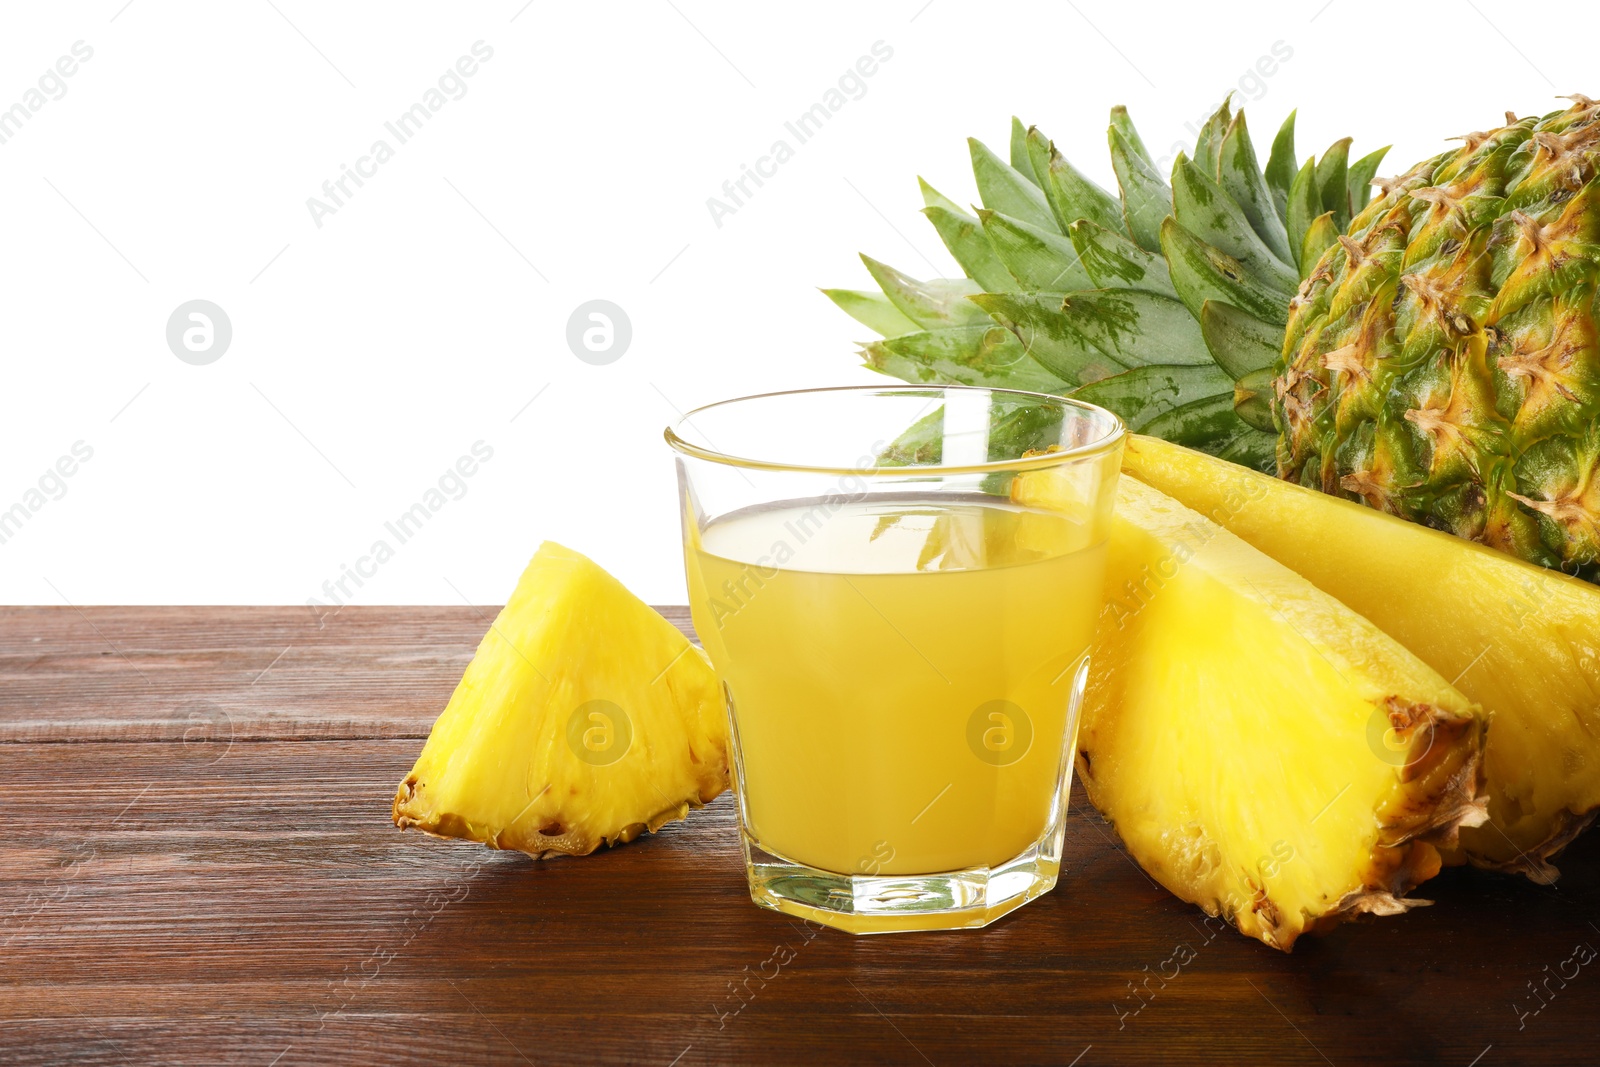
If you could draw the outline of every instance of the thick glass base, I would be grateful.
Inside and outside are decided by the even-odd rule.
[[[772,852],[741,830],[752,900],[758,905],[855,934],[868,934],[974,928],[983,927],[1054,888],[1059,874],[1063,821],[1058,815],[1041,839],[1019,856],[998,865],[931,874],[867,876],[841,874],[810,867]]]

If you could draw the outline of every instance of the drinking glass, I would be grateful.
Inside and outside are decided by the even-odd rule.
[[[690,412],[665,432],[676,456],[691,611],[698,634],[722,681],[730,723],[740,828],[752,899],[763,906],[855,933],[981,927],[1054,887],[1057,879],[1080,702],[1102,596],[1105,554],[1124,432],[1116,416],[1091,405],[1051,395],[964,387],[870,386],[775,393],[716,403]]]

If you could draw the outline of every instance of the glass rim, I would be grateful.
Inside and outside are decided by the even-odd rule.
[[[1106,408],[1074,398],[1027,390],[958,385],[915,385],[904,383],[897,385],[828,386],[775,391],[720,400],[691,409],[664,429],[666,443],[680,454],[728,466],[765,471],[819,474],[904,477],[911,472],[923,472],[932,475],[977,474],[1044,469],[1068,462],[1108,453],[1122,443],[1128,433],[1124,420]],[[1110,420],[1111,427],[1103,436],[1083,444],[1031,456],[973,464],[923,464],[896,466],[850,467],[788,463],[737,455],[699,446],[685,439],[678,431],[700,413],[730,405],[777,397],[837,393],[901,393],[909,395],[956,392],[985,393],[1044,401],[1103,416]]]

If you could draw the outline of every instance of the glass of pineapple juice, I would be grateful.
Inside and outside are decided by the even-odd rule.
[[[1125,430],[1115,415],[1090,405],[1046,394],[960,387],[870,386],[767,394],[697,408],[665,432],[676,456],[691,610],[699,636],[724,684],[733,744],[734,780],[751,895],[757,904],[856,933],[979,927],[1052,889],[1057,881],[1077,724],[1091,638],[1101,608],[1105,550]]]

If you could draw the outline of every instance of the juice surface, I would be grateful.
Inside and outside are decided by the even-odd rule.
[[[840,874],[922,874],[998,864],[1019,855],[1041,836],[1060,787],[1073,675],[1090,641],[1100,604],[1105,550],[1068,516],[1019,508],[1000,498],[897,499],[747,509],[706,526],[687,552],[691,605],[698,633],[731,694],[742,761],[749,828],[762,846],[792,860]]]

